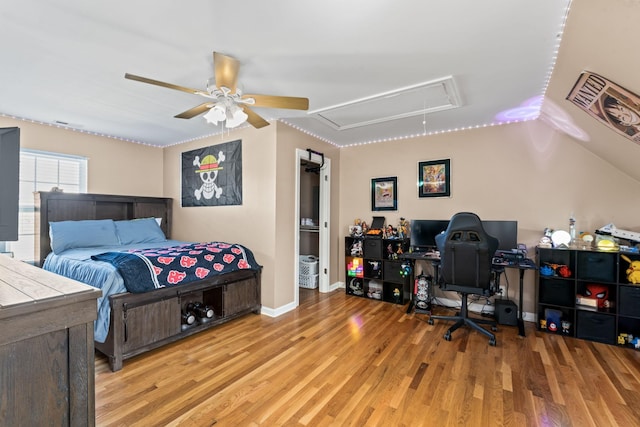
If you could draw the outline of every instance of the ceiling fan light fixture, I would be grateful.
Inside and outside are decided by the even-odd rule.
[[[226,117],[225,107],[218,104],[212,108],[203,116],[205,120],[209,123],[216,125],[220,122],[225,121]]]
[[[242,124],[248,119],[248,115],[241,109],[236,106],[234,106],[235,111],[231,111],[229,108],[230,115],[227,116],[226,127],[230,128],[234,128]]]
[[[223,99],[210,109],[203,117],[208,123],[216,125],[223,122],[227,128],[234,128],[242,124],[248,119],[248,115],[239,107],[227,99]]]

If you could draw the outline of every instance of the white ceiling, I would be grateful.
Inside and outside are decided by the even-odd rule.
[[[47,123],[62,122],[80,130],[162,147],[218,133],[222,129],[206,123],[201,116],[186,121],[173,116],[203,102],[195,95],[124,79],[126,72],[187,87],[202,88],[213,74],[213,50],[235,57],[241,62],[239,82],[245,93],[308,97],[311,112],[267,109],[255,109],[268,120],[280,119],[324,140],[340,146],[495,123],[497,114],[520,106],[529,99],[543,94],[552,70],[569,0],[410,0],[246,1],[210,0],[98,1],[76,0],[5,0],[0,11],[0,114]],[[439,110],[430,105],[431,97],[450,106]],[[405,96],[392,93],[404,88],[412,88]],[[350,104],[360,99],[368,102],[353,108]],[[434,82],[433,90],[415,87]],[[391,120],[389,116],[405,116]]]

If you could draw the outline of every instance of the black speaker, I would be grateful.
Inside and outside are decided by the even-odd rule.
[[[516,304],[512,301],[507,299],[496,299],[494,303],[495,310],[494,312],[496,320],[498,324],[505,325],[516,326],[518,319],[518,312]]]

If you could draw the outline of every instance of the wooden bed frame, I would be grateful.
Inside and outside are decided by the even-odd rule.
[[[111,318],[108,335],[104,343],[95,342],[95,348],[108,357],[112,372],[122,369],[124,360],[252,312],[259,315],[261,308],[261,270],[255,271],[239,271],[180,286],[160,289],[144,293],[123,293],[110,296]],[[59,192],[35,192],[35,264],[40,267],[50,252],[49,222],[69,220],[106,219],[122,220],[153,217],[162,218],[161,227],[169,239],[171,228],[171,198],[164,198],[89,194],[67,194]],[[211,319],[202,319],[190,326],[182,324],[182,311],[189,302],[202,302],[214,308],[215,316]]]

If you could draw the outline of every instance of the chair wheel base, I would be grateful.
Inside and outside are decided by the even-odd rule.
[[[444,339],[448,341],[451,341],[451,334],[448,330],[444,335]]]
[[[492,346],[496,346],[496,342],[495,338],[491,338],[490,340],[489,338],[489,345]]]
[[[496,331],[498,330],[497,326],[491,326],[491,330],[495,332]]]
[[[428,324],[430,325],[434,325],[434,320],[430,318],[428,320]]]

